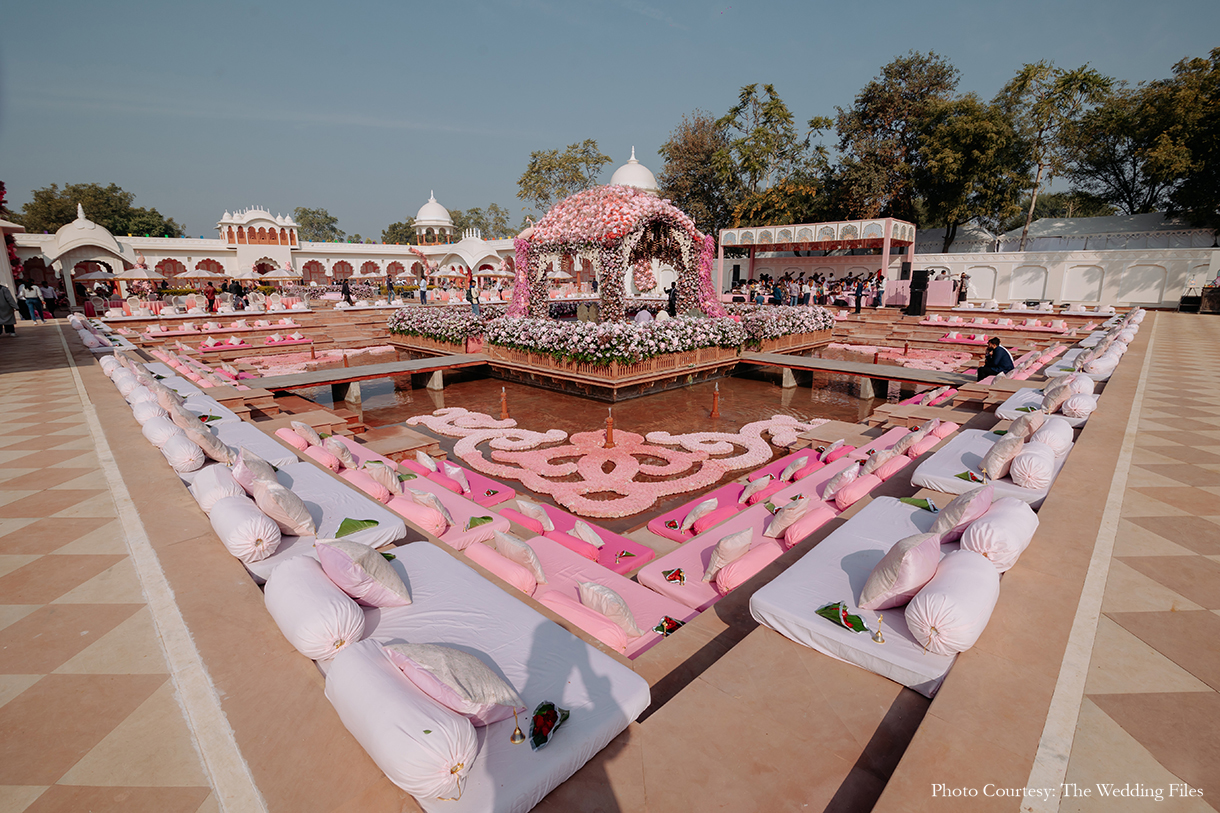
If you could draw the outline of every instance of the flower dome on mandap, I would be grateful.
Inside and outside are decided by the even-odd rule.
[[[691,218],[669,202],[634,186],[608,185],[579,192],[559,202],[533,227],[516,239],[516,283],[509,316],[529,315],[545,319],[549,311],[547,271],[561,269],[564,258],[570,256],[594,267],[600,281],[599,291],[606,321],[624,320],[624,279],[627,268],[640,268],[655,259],[669,264],[678,271],[678,311],[683,312],[696,308],[709,315],[725,316],[711,283],[711,268],[714,240],[700,233]]]

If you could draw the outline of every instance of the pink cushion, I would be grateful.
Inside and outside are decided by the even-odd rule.
[[[887,481],[891,477],[898,473],[912,461],[912,458],[904,454],[899,454],[887,461],[872,472],[883,482]]]
[[[828,464],[832,463],[856,450],[856,447],[849,445],[844,445],[835,450],[827,455],[823,462],[823,463]]]
[[[701,534],[708,529],[736,514],[745,508],[740,503],[734,502],[701,517],[693,523],[692,530],[695,535]]]
[[[771,496],[790,485],[790,483],[777,481],[753,494],[747,500],[747,505],[754,505],[765,501]]]
[[[343,591],[364,606],[375,607],[395,607],[408,606],[411,602],[370,575],[349,552],[341,547],[330,544],[319,544],[314,547],[320,563],[328,578]],[[380,559],[382,554],[372,551],[373,555]],[[371,550],[360,546],[365,551]]]
[[[862,609],[879,610],[900,606],[911,600],[934,576],[940,559],[940,536],[935,534],[920,534],[900,540],[881,559],[870,574],[862,590],[859,605]]]
[[[438,537],[445,533],[447,528],[444,518],[439,512],[432,508],[421,505],[409,497],[393,496],[386,506],[405,519],[426,532]]]
[[[814,473],[827,464],[815,458],[812,462],[795,472],[792,479],[795,481],[802,479]]]
[[[482,543],[468,545],[464,552],[467,557],[518,590],[532,596],[536,592],[537,584],[535,576],[529,569],[518,563],[510,560],[495,550]]]
[[[556,530],[545,532],[544,536],[594,562],[598,561],[600,550],[595,546],[567,533]]]
[[[445,475],[438,472],[432,472],[427,475],[427,478],[453,492],[459,494],[463,493],[461,486],[457,481]]]
[[[509,508],[505,508],[500,511],[501,516],[524,527],[538,535],[544,535],[545,530],[540,522],[513,509]]]
[[[400,468],[406,469],[419,476],[427,477],[435,472],[419,464],[412,460],[404,460],[397,463]]]
[[[389,503],[392,496],[388,490],[365,472],[353,469],[348,469],[342,472],[340,476],[373,498],[384,504]]]
[[[949,421],[942,421],[932,430],[931,434],[938,438],[942,439],[955,432],[959,428],[959,424]]]
[[[341,469],[341,464],[337,457],[325,448],[306,444],[307,448],[303,451],[305,455],[331,470],[332,472],[339,473]]]
[[[392,663],[400,669],[410,682],[430,698],[449,710],[468,718],[473,726],[481,727],[513,717],[513,707],[492,703],[471,703],[460,696],[453,689],[406,655],[390,647],[385,647],[384,651]]]
[[[825,503],[820,501],[810,506],[805,515],[787,528],[784,533],[784,547],[790,548],[814,532],[828,521],[835,518],[836,512]]]
[[[713,585],[720,594],[724,595],[732,591],[751,578],[776,559],[783,553],[784,549],[777,541],[767,540],[756,545],[744,555],[720,568],[713,580]]]
[[[277,430],[274,434],[279,438],[300,451],[305,451],[309,446],[307,441],[290,428],[285,427]]]
[[[834,498],[836,505],[840,510],[844,510],[866,495],[883,481],[875,472],[858,477],[837,491]]]
[[[555,590],[548,590],[538,597],[538,601],[598,640],[620,653],[625,653],[628,642],[625,631],[620,626],[606,616],[586,607],[578,601]]]
[[[934,434],[930,432],[927,436],[912,445],[907,449],[906,454],[912,459],[916,459],[932,449],[937,444],[942,440]]]

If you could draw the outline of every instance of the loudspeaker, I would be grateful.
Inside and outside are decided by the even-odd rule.
[[[901,265],[900,281],[906,281],[911,279],[912,266],[912,262],[903,262]]]
[[[927,291],[923,289],[916,289],[912,288],[910,292],[910,300],[905,313],[909,316],[917,316],[922,317],[926,314]]]
[[[928,269],[916,269],[912,271],[911,282],[911,289],[913,293],[915,290],[926,291],[929,282],[930,272]]]

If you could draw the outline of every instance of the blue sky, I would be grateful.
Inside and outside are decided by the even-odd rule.
[[[659,172],[658,149],[684,114],[700,107],[718,115],[728,110],[745,83],[773,83],[799,122],[847,105],[885,63],[909,50],[937,51],[962,71],[960,89],[990,98],[1024,63],[1046,59],[1066,68],[1085,63],[1129,83],[1166,77],[1177,60],[1206,54],[1217,44],[1220,4],[1212,0],[986,3],[662,2],[658,0],[506,0],[393,3],[264,2],[260,3],[67,2],[6,3],[0,27],[0,177],[8,186],[10,208],[19,209],[33,190],[55,183],[114,182],[185,225],[190,236],[210,236],[222,212],[257,204],[285,214],[298,206],[327,208],[347,232],[377,238],[385,225],[414,215],[433,189],[443,205],[463,209],[495,202],[521,216],[516,184],[532,152],[593,138],[612,159],[603,181],[635,148],[640,161]]]

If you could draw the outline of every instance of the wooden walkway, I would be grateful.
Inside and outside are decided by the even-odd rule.
[[[271,391],[283,391],[301,388],[350,383],[387,377],[474,366],[488,363],[488,356],[481,354],[459,354],[419,359],[398,361],[352,367],[342,367],[288,375],[265,377],[257,381],[258,386]]]
[[[870,379],[936,386],[958,386],[974,381],[976,376],[941,371],[927,370],[888,365],[772,353],[743,353],[739,360],[744,363],[784,367],[794,370],[832,373],[857,376]]]

